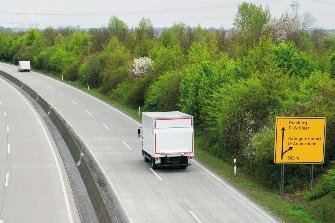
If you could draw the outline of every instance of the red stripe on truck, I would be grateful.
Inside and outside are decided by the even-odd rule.
[[[155,129],[156,127],[156,121],[159,120],[184,120],[189,119],[191,123],[191,128],[193,125],[193,119],[191,118],[157,118],[156,120],[155,118],[154,127]]]

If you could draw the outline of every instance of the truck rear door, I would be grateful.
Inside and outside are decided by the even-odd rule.
[[[154,124],[155,128],[154,144],[156,154],[172,154],[189,153],[193,153],[193,148],[194,144],[193,140],[193,123],[192,118],[173,118],[169,119],[156,119]]]

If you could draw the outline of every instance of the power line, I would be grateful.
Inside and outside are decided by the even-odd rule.
[[[214,5],[185,8],[169,9],[162,10],[140,11],[118,12],[105,12],[83,13],[55,13],[33,12],[22,12],[4,11],[0,11],[0,14],[22,15],[26,15],[47,16],[100,16],[121,15],[125,15],[152,14],[171,13],[188,12],[204,11],[224,8],[229,4],[221,4],[223,3]]]
[[[321,0],[312,0],[312,1],[321,3],[331,5],[335,5],[335,3],[333,2]]]

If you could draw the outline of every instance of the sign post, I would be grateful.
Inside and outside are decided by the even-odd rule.
[[[284,164],[311,164],[310,175],[310,187],[313,187],[313,164],[320,164],[324,163],[325,138],[326,134],[326,119],[323,117],[277,117],[276,119],[275,136],[274,163],[281,164],[280,196],[283,196],[284,192]]]

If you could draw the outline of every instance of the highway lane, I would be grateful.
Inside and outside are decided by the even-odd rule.
[[[19,223],[23,222],[36,223],[54,222],[55,223],[75,223],[80,222],[75,202],[65,170],[52,138],[46,127],[30,103],[18,90],[1,78],[0,79],[0,223]]]
[[[131,222],[258,222],[278,222],[273,216],[241,194],[220,178],[195,161],[187,170],[161,170],[153,171],[148,163],[144,163],[141,154],[141,144],[137,136],[138,123],[117,110],[90,96],[58,81],[54,80],[35,72],[25,73],[18,73],[15,66],[0,63],[0,69],[16,77],[31,87],[50,103],[68,122],[84,142],[93,154],[107,176],[110,184],[116,193],[121,204]]]

